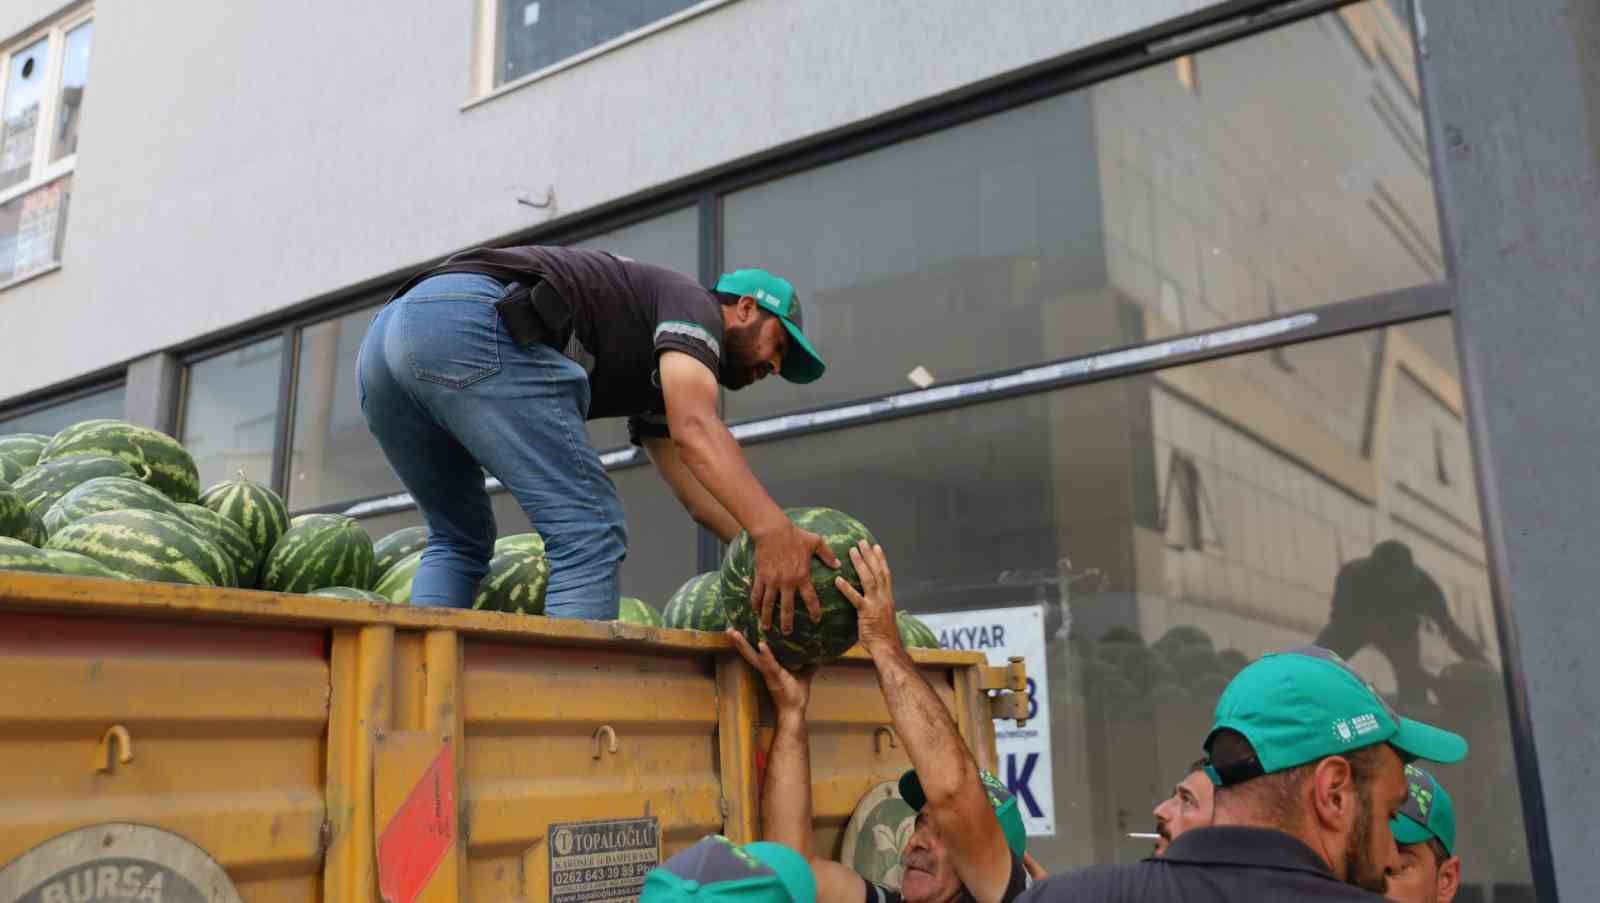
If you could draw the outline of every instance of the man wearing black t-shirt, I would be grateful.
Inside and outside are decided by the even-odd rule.
[[[374,319],[357,358],[358,393],[370,430],[422,513],[430,535],[412,586],[413,605],[470,606],[493,551],[497,531],[481,471],[486,470],[506,486],[543,537],[551,571],[544,611],[552,617],[615,619],[619,597],[617,574],[627,543],[622,510],[614,486],[586,437],[585,419],[628,415],[632,441],[642,446],[691,516],[727,542],[745,528],[756,542],[756,574],[752,603],[769,624],[777,610],[780,629],[789,631],[796,597],[820,620],[820,608],[808,574],[812,555],[837,568],[838,561],[818,536],[793,526],[757,480],[718,412],[718,384],[736,390],[774,373],[803,384],[821,377],[825,364],[803,334],[800,300],[787,280],[752,268],[724,275],[712,290],[669,270],[598,251],[533,246],[465,251],[405,283]]]
[[[777,724],[769,754],[762,798],[763,837],[797,850],[810,861],[817,884],[817,903],[1010,903],[1029,887],[1033,873],[1026,859],[1026,831],[1015,799],[995,776],[979,771],[948,710],[908,655],[900,639],[894,609],[891,576],[882,548],[863,543],[849,553],[861,579],[861,593],[840,577],[834,583],[857,609],[860,644],[872,657],[891,719],[913,766],[899,781],[900,794],[917,813],[914,830],[901,853],[902,877],[898,891],[870,883],[848,867],[814,853],[807,713],[813,669],[791,674],[779,664],[764,641],[754,649],[737,629],[726,632],[744,657],[760,672],[773,699]]]

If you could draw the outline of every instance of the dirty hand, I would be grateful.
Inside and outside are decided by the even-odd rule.
[[[808,667],[798,672],[790,672],[777,661],[766,642],[762,640],[757,648],[753,648],[741,632],[733,628],[727,628],[726,633],[740,653],[762,676],[779,714],[787,712],[803,714],[808,704],[812,678],[816,670],[815,666]]]
[[[870,545],[863,539],[849,552],[863,587],[859,593],[843,576],[835,578],[835,585],[857,610],[860,644],[870,652],[874,647],[884,644],[901,645],[892,592],[892,576],[881,545]]]
[[[818,535],[799,528],[785,521],[785,528],[762,537],[752,536],[755,546],[755,572],[752,590],[751,602],[764,631],[772,628],[774,609],[779,610],[779,628],[784,635],[793,631],[795,596],[799,593],[813,622],[821,622],[821,606],[810,578],[810,562],[813,555],[830,567],[837,569],[840,565],[838,558]]]

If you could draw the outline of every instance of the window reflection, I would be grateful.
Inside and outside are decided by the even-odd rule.
[[[204,486],[242,474],[249,479],[271,484],[284,339],[280,335],[193,364],[188,369],[181,440],[195,459]]]

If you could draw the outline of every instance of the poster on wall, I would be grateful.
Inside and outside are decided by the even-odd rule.
[[[943,648],[985,652],[991,665],[1005,665],[1012,656],[1024,657],[1030,698],[1030,711],[1025,727],[1018,729],[1012,721],[995,723],[1001,777],[1018,800],[1029,836],[1055,836],[1054,804],[1050,746],[1051,738],[1043,605],[1035,605],[952,613],[916,615],[936,633]]]

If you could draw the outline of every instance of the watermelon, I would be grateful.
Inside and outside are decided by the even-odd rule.
[[[8,537],[0,537],[0,571],[28,571],[46,573],[61,573],[50,560],[45,552],[19,540]]]
[[[536,531],[502,537],[496,541],[494,550],[496,554],[511,550],[520,550],[543,556],[545,552],[545,545],[542,536]]]
[[[16,469],[19,476],[36,465],[39,455],[49,442],[51,437],[38,434],[21,433],[0,437],[0,458]]]
[[[48,532],[45,527],[41,513],[38,509],[30,509],[28,513],[29,526],[15,537],[36,547],[43,547],[48,538]]]
[[[379,602],[388,603],[388,599],[372,591],[359,588],[343,586],[321,588],[313,591],[309,595],[361,601]]]
[[[16,491],[7,482],[0,482],[0,537],[12,538],[31,544],[33,525],[31,510]]]
[[[228,587],[236,582],[232,564],[225,554],[198,529],[180,516],[139,509],[125,509],[88,515],[67,525],[50,537],[46,547],[83,554],[121,576],[136,579]]]
[[[928,625],[915,616],[905,612],[896,610],[896,619],[902,644],[907,648],[918,648],[937,649],[941,647],[938,637]]]
[[[250,539],[239,525],[209,509],[195,503],[183,503],[176,506],[181,516],[197,528],[223,551],[233,565],[239,587],[252,588],[256,585],[260,566],[260,557]]]
[[[426,526],[411,526],[392,532],[374,543],[374,581],[381,581],[383,576],[394,564],[414,552],[420,551],[425,547],[428,533]]]
[[[63,575],[88,576],[115,579],[125,579],[121,576],[93,559],[81,554],[57,549],[44,549],[43,553],[52,565]]]
[[[0,481],[9,485],[21,477],[25,470],[20,464],[10,458],[0,455]]]
[[[669,599],[663,612],[663,625],[669,628],[709,631],[721,631],[727,627],[727,618],[721,603],[719,582],[720,572],[710,571],[692,578],[680,587]]]
[[[279,495],[266,485],[245,479],[241,474],[238,479],[220,482],[206,489],[200,496],[199,504],[231,520],[243,528],[254,546],[259,557],[263,562],[288,528],[289,520],[285,503]]]
[[[421,559],[422,551],[418,550],[406,556],[391,566],[373,588],[373,592],[393,603],[408,604],[411,600],[412,582]]]
[[[663,626],[662,616],[651,606],[642,600],[632,597],[622,597],[619,603],[618,621],[656,627]]]
[[[143,482],[128,477],[106,476],[90,479],[76,486],[44,511],[43,520],[47,533],[52,534],[68,524],[90,514],[113,510],[130,509],[152,510],[175,516],[181,516],[178,507],[157,489]]]
[[[542,554],[530,552],[526,545],[499,552],[491,559],[488,572],[482,580],[471,607],[475,609],[534,615],[543,614],[545,598],[550,571],[548,562]],[[409,579],[407,585],[409,599]]]
[[[104,476],[117,476],[140,480],[142,475],[122,459],[97,455],[84,455],[63,458],[40,464],[23,475],[13,487],[28,505],[42,516],[61,498],[77,486],[94,478]]]
[[[370,586],[372,582],[373,552],[371,538],[354,519],[335,514],[308,515],[298,525],[290,527],[266,557],[262,566],[260,588],[273,591],[302,593],[331,586]]]
[[[747,532],[741,532],[732,543],[722,565],[719,586],[721,602],[730,625],[740,630],[752,645],[764,639],[780,663],[791,670],[836,659],[858,641],[856,610],[834,585],[834,577],[842,576],[859,590],[861,584],[848,552],[861,540],[876,543],[869,530],[855,518],[829,507],[789,508],[784,512],[797,527],[820,535],[842,564],[836,572],[814,557],[810,563],[812,584],[821,605],[821,622],[813,622],[800,597],[795,600],[793,632],[782,634],[777,611],[773,613],[771,629],[763,630],[750,600],[755,568],[755,547]]]
[[[147,468],[147,474],[141,478],[176,502],[195,502],[199,493],[199,476],[194,460],[178,441],[161,432],[119,420],[102,419],[85,421],[71,426],[56,434],[39,456],[40,463],[83,454],[104,455],[123,459],[136,469]]]

